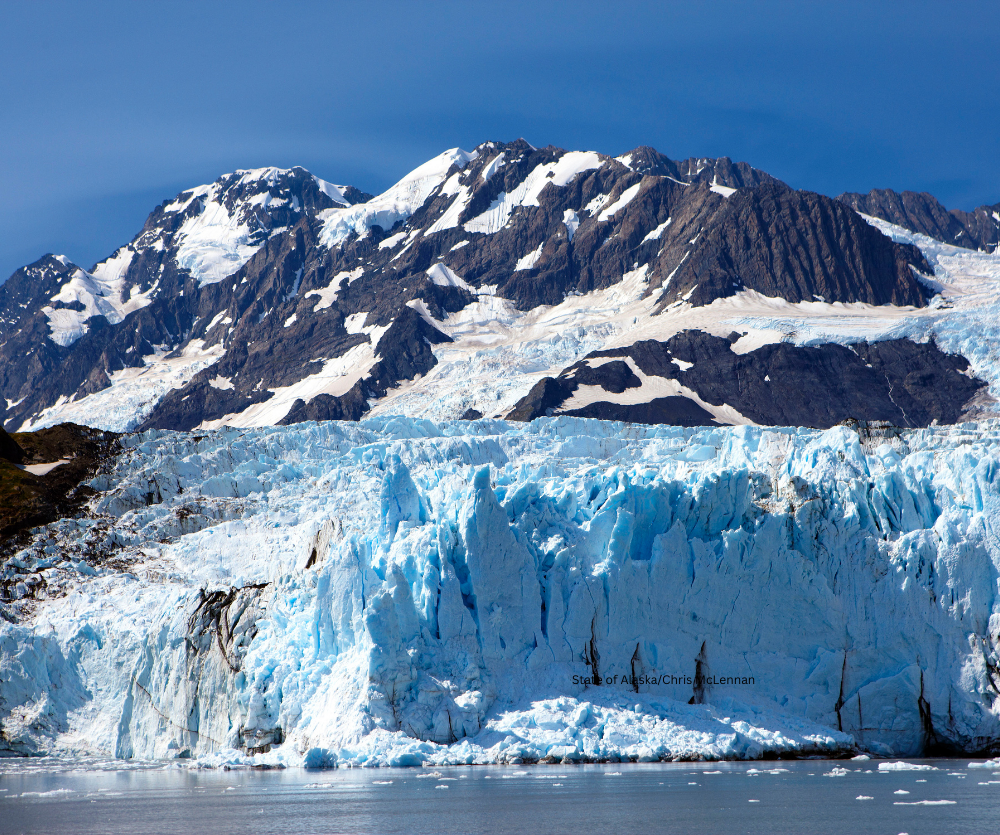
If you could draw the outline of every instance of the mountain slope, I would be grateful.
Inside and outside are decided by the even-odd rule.
[[[972,212],[948,210],[931,194],[906,191],[900,193],[887,189],[875,189],[867,194],[845,193],[836,199],[858,211],[952,245],[991,252],[1000,247],[1000,204],[979,207]]]
[[[946,306],[927,301],[944,286],[924,252],[904,237],[884,234],[838,200],[791,189],[763,172],[725,158],[673,161],[647,147],[616,157],[532,146],[522,140],[444,152],[376,196],[322,181],[302,169],[235,172],[158,206],[134,240],[87,272],[61,256],[48,256],[17,272],[0,290],[0,392],[6,405],[1,424],[14,431],[69,421],[110,429],[259,426],[313,419],[350,418],[395,409],[417,416],[456,418],[469,410],[506,415],[544,376],[554,377],[589,353],[647,340],[662,342],[687,329],[725,338],[734,328],[729,313],[786,303],[782,317],[861,304],[869,318],[939,319]],[[947,391],[947,401],[921,415],[960,415],[959,393],[982,388],[954,386],[937,348],[913,352],[927,391]],[[884,391],[857,401],[858,419],[885,416]],[[823,342],[864,342],[834,326]],[[773,328],[749,328],[748,340],[776,341]],[[820,385],[816,397],[833,399],[838,385]],[[697,397],[682,408],[700,415]]]

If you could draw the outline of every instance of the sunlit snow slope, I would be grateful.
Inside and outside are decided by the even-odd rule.
[[[207,762],[255,761],[323,765],[754,757],[787,753],[994,751],[1000,738],[998,485],[1000,428],[993,423],[904,431],[652,427],[563,418],[513,424],[488,420],[449,423],[377,417],[366,421],[185,434],[155,431],[126,439],[127,451],[94,485],[99,491],[90,514],[53,524],[3,566],[3,586],[12,592],[0,622],[0,748],[17,752],[101,750],[122,757],[205,757]]]
[[[864,216],[838,200],[788,187],[761,171],[726,158],[674,161],[648,147],[615,157],[595,152],[540,148],[520,140],[447,150],[416,168],[378,196],[325,182],[301,168],[238,171],[182,193],[153,210],[139,235],[87,272],[61,256],[46,256],[16,272],[0,289],[0,423],[11,432],[71,421],[109,430],[242,428],[394,414],[437,420],[570,414],[679,425],[805,425],[824,428],[850,417],[916,427],[994,414],[998,391],[995,323],[1000,254],[955,247]],[[573,368],[594,351],[629,350],[637,372],[611,369]],[[692,351],[682,356],[662,344],[687,331]],[[677,362],[675,371],[644,361],[669,349]],[[711,382],[722,375],[749,382],[718,390]],[[902,339],[874,359],[867,345]],[[778,415],[761,407],[760,399],[789,405]],[[857,396],[846,403],[838,387],[846,380]],[[801,399],[820,405],[815,411],[792,409]],[[703,335],[732,340],[724,350]]]

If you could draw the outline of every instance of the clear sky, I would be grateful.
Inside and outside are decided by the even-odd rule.
[[[222,2],[11,1],[0,4],[0,277],[52,250],[88,267],[136,234],[149,211],[164,198],[238,168],[303,165],[325,179],[376,192],[442,149],[522,136],[532,143],[618,154],[645,143],[674,158],[726,155],[761,168],[795,186],[833,195],[879,187],[931,191],[951,209],[1000,202],[1000,2],[904,0],[601,2],[379,0],[375,2]]]

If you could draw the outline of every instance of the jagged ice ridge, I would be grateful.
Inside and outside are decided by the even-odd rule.
[[[21,584],[0,625],[2,746],[12,751],[112,752],[119,757],[200,757],[202,763],[251,762],[293,765],[461,763],[745,757],[849,752],[910,755],[932,750],[993,751],[998,734],[998,514],[998,425],[992,422],[875,435],[850,429],[676,428],[551,417],[526,424],[374,418],[361,423],[337,422],[192,434],[153,431],[126,439],[127,452],[93,484],[100,491],[87,516],[55,522],[4,566],[4,582]],[[645,683],[667,673],[678,683]],[[614,684],[583,686],[596,675]]]

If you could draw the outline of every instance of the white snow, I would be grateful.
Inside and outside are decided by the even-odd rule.
[[[345,186],[338,186],[330,183],[315,176],[313,178],[320,190],[336,202],[345,205],[349,205],[349,202],[344,193]]]
[[[18,431],[31,431],[65,422],[72,422],[112,431],[130,431],[144,420],[168,392],[186,385],[197,373],[218,361],[224,353],[221,343],[206,347],[203,340],[195,339],[190,341],[176,356],[167,348],[159,348],[151,355],[144,358],[144,366],[140,368],[128,368],[109,374],[110,386],[92,394],[70,401],[63,396],[52,406],[24,421]]]
[[[538,197],[543,189],[550,183],[557,187],[563,187],[579,174],[599,168],[603,163],[599,155],[592,152],[568,152],[554,162],[539,165],[510,193],[502,192],[486,211],[463,224],[466,231],[488,234],[494,233],[506,226],[515,209],[520,206],[539,206]]]
[[[357,313],[351,314],[345,318],[345,328],[348,333],[353,334],[364,332],[364,324],[369,313],[363,311]]]
[[[611,392],[598,385],[579,386],[572,396],[561,405],[560,412],[567,412],[585,407],[597,402],[604,402],[623,405],[634,405],[648,403],[655,399],[673,396],[682,396],[690,399],[711,414],[718,423],[734,425],[755,425],[752,421],[741,414],[735,409],[725,404],[717,406],[704,401],[696,392],[681,384],[678,380],[646,375],[631,357],[609,357],[600,359],[607,361],[624,361],[640,381],[640,386],[626,389],[620,393]],[[674,363],[681,365],[682,361],[674,359]]]
[[[608,200],[610,195],[603,194],[599,194],[593,198],[583,207],[583,211],[587,212],[592,216],[601,209]]]
[[[666,221],[656,227],[644,237],[643,242],[654,240],[658,240],[662,235],[662,234],[670,224],[673,218],[668,218]]]
[[[174,235],[178,248],[176,260],[178,265],[189,270],[201,286],[219,282],[236,272],[256,253],[261,244],[250,243],[252,230],[248,221],[243,216],[243,205],[237,202],[232,212],[224,205],[225,193],[220,182],[194,190],[206,198],[202,211],[186,219]],[[240,181],[231,188],[237,188],[251,182],[275,180],[279,169],[259,169],[243,173]],[[266,192],[256,197],[271,199],[272,195]]]
[[[639,191],[641,186],[641,181],[624,190],[616,201],[602,210],[597,218],[600,223],[608,220],[624,208],[635,198]]]
[[[532,269],[540,257],[544,248],[545,242],[543,241],[536,249],[518,259],[514,268],[514,272]]]
[[[305,293],[305,297],[318,296],[319,300],[313,308],[314,312],[324,309],[329,308],[337,299],[340,287],[345,278],[350,283],[360,277],[363,273],[363,268],[356,268],[355,270],[349,271],[342,271],[335,275],[328,285],[323,288],[311,290]]]
[[[272,396],[261,403],[254,404],[237,413],[217,420],[203,421],[199,429],[215,429],[221,426],[250,427],[272,426],[285,417],[297,399],[309,400],[321,394],[339,396],[347,393],[356,382],[367,375],[376,361],[375,343],[364,343],[353,347],[339,357],[324,360],[321,370],[289,386],[271,388]]]
[[[501,152],[488,163],[483,169],[481,177],[484,182],[489,180],[504,164],[505,160],[505,153]]]
[[[566,209],[564,212],[563,222],[566,227],[568,239],[571,241],[580,223],[579,217],[575,211],[571,209]]]
[[[427,275],[434,284],[445,287],[452,286],[472,291],[472,288],[459,276],[452,270],[444,264],[436,263],[426,271]]]
[[[394,247],[406,238],[409,234],[409,230],[404,230],[388,237],[379,243],[379,249],[389,249]]]
[[[425,231],[426,236],[448,229],[457,227],[459,218],[471,198],[471,191],[465,186],[459,186],[451,203],[438,220]]]
[[[330,209],[318,214],[324,224],[319,237],[322,244],[328,247],[338,246],[353,233],[363,237],[375,224],[389,230],[398,222],[407,218],[422,205],[435,190],[444,183],[452,166],[462,167],[479,156],[476,151],[469,153],[457,148],[447,151],[416,168],[388,190],[367,202],[341,209]]]
[[[98,265],[92,274],[76,267],[59,290],[42,309],[48,319],[51,339],[64,348],[74,343],[89,330],[88,320],[95,316],[103,316],[112,324],[119,324],[127,315],[150,304],[158,286],[154,285],[144,292],[140,292],[137,286],[133,286],[127,298],[122,297],[124,286],[124,275],[135,253],[128,247],[123,247],[115,255]],[[85,309],[81,310],[54,307],[57,303],[70,304],[81,303]],[[73,266],[66,259],[62,259],[67,266]]]
[[[67,463],[71,460],[67,458],[63,458],[53,462],[27,465],[21,466],[21,469],[37,476],[42,476],[47,474],[56,468]]]
[[[476,302],[434,324],[455,340],[432,348],[439,363],[422,378],[403,384],[373,405],[372,415],[408,414],[443,419],[459,416],[469,407],[488,415],[506,414],[540,377],[554,375],[591,351],[613,346],[616,336],[632,344],[627,335],[641,324],[664,317],[651,317],[656,299],[645,298],[647,266],[627,273],[621,282],[602,291],[570,296],[557,306],[541,306],[528,311],[518,311],[511,302],[495,295],[496,287],[479,287]]]
[[[719,194],[725,198],[728,198],[737,191],[737,189],[718,184],[717,175],[713,177],[712,183],[710,186],[710,190],[715,193]]]

